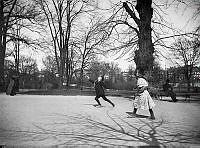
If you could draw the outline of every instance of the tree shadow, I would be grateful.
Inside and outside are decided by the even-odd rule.
[[[51,122],[44,124],[33,124],[34,129],[30,130],[8,130],[0,129],[1,134],[0,135],[2,139],[3,135],[2,132],[6,136],[10,138],[10,140],[15,140],[19,137],[21,141],[30,141],[34,142],[53,141],[58,145],[91,145],[114,146],[146,146],[163,147],[171,145],[200,144],[200,131],[184,129],[185,128],[180,127],[180,123],[171,123],[167,121],[163,120],[157,121],[152,121],[145,119],[132,119],[124,118],[115,115],[111,115],[107,113],[108,121],[103,122],[93,118],[88,115],[77,114],[72,116],[61,114],[56,114],[51,116]]]

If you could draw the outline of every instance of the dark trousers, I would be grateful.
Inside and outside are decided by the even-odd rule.
[[[101,104],[99,100],[100,97],[102,97],[105,101],[109,102],[113,107],[115,105],[108,99],[107,99],[105,95],[100,95],[100,96],[96,96],[95,99],[97,101],[98,105],[102,105]]]

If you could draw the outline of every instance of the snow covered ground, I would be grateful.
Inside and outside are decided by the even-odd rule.
[[[57,145],[61,146],[68,145],[88,145],[123,146],[157,145],[162,146],[176,145],[177,146],[200,146],[200,101],[193,101],[189,102],[183,101],[183,98],[177,98],[182,101],[174,103],[167,100],[171,100],[166,97],[162,98],[166,101],[161,101],[155,100],[156,106],[154,109],[156,120],[152,121],[143,117],[150,115],[147,111],[138,110],[139,117],[135,118],[127,118],[128,116],[126,112],[132,112],[132,101],[127,98],[121,97],[114,97],[108,96],[108,99],[112,100],[116,105],[114,108],[107,102],[102,99],[101,100],[103,107],[97,108],[92,105],[96,104],[93,96],[56,96],[24,95],[8,96],[4,94],[0,94],[0,145],[17,146],[53,146]]]

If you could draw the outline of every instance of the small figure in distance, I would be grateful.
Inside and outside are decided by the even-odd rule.
[[[104,88],[106,88],[104,83],[103,80],[103,76],[99,76],[97,80],[93,81],[94,80],[89,79],[90,82],[94,83],[94,86],[96,94],[95,100],[97,101],[99,107],[101,107],[101,102],[100,104],[99,98],[101,97],[106,101],[110,103],[113,107],[115,106],[113,102],[112,102],[108,99],[107,98],[105,95]]]
[[[19,89],[19,76],[15,75],[14,74],[11,78],[10,82],[6,91],[6,94],[12,96],[16,95],[16,91],[17,93]]]
[[[170,82],[169,79],[166,79],[165,85],[164,83],[163,86],[163,90],[166,96],[170,96],[171,97],[173,102],[176,102],[177,101],[176,96],[176,95],[173,90],[173,87],[168,83]]]

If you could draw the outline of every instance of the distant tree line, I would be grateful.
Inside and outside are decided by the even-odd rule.
[[[119,68],[117,64],[113,63],[108,63],[96,60],[93,60],[90,65],[84,72],[83,77],[79,68],[75,69],[73,73],[70,78],[70,85],[67,87],[66,84],[67,80],[64,79],[64,89],[69,87],[76,88],[88,87],[93,88],[93,84],[90,83],[89,79],[95,80],[100,75],[104,75],[105,84],[108,89],[125,90],[132,90],[136,87],[135,67],[130,65],[127,71],[123,71]],[[21,56],[19,64],[20,78],[20,84],[19,89],[59,89],[59,74],[55,63],[55,59],[51,56],[47,56],[43,61],[44,66],[42,70],[39,71],[35,60],[29,57]],[[187,78],[185,74],[185,67],[172,67],[164,70],[160,67],[158,63],[154,63],[153,69],[152,73],[153,73],[151,77],[147,77],[149,82],[152,87],[162,88],[162,84],[164,84],[165,80],[169,79],[172,84],[180,89],[188,87]],[[190,82],[191,82],[190,87],[192,88],[197,87],[200,83],[200,67],[195,66],[191,75]],[[6,78],[6,86],[7,86],[12,75],[15,71],[15,66],[13,60],[6,60],[5,64]]]

